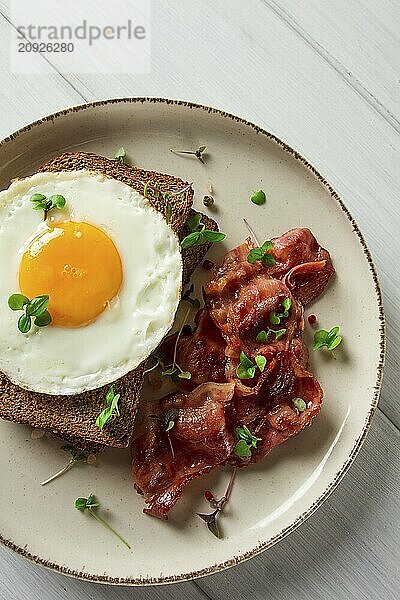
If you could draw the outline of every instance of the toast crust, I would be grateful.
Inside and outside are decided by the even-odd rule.
[[[119,404],[120,416],[101,430],[95,424],[96,418],[105,406],[105,398],[109,385],[72,396],[43,394],[25,390],[14,384],[2,373],[0,373],[0,417],[18,423],[23,423],[46,430],[72,443],[76,446],[92,452],[99,451],[103,445],[123,448],[128,446],[132,436],[134,423],[144,379],[144,363],[114,383],[116,390],[122,395]],[[186,220],[195,212],[192,208],[193,190],[187,183],[177,177],[132,167],[123,163],[90,153],[64,153],[44,164],[37,172],[53,172],[79,170],[84,169],[120,180],[142,194],[145,184],[149,181],[147,197],[154,208],[165,217],[166,202],[162,193],[187,189],[182,193],[171,197],[170,201],[172,210],[169,225],[180,239],[187,234]],[[187,283],[194,270],[209,249],[210,244],[188,248],[183,253],[183,286]],[[202,219],[207,228],[217,230],[216,222],[204,215]],[[154,188],[161,190],[157,195]]]

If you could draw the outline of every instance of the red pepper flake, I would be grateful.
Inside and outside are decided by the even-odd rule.
[[[212,492],[210,490],[206,490],[204,493],[205,499],[209,502],[213,500],[214,498]]]
[[[310,325],[312,325],[316,323],[317,319],[316,315],[314,314],[310,314],[308,317],[308,321]]]
[[[207,259],[205,261],[204,259],[203,265],[202,265],[205,270],[210,270],[214,267],[214,263],[211,261]]]

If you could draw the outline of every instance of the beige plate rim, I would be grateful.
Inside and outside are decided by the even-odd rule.
[[[372,401],[361,432],[341,469],[316,501],[295,521],[270,540],[261,543],[250,551],[234,557],[227,561],[212,565],[200,571],[188,572],[173,576],[147,579],[123,578],[112,578],[105,575],[100,576],[76,571],[31,554],[27,550],[6,539],[0,534],[0,542],[28,560],[52,570],[75,578],[116,585],[134,586],[157,585],[186,581],[227,569],[253,557],[272,546],[293,531],[318,509],[342,479],[355,459],[369,431],[378,402],[382,383],[386,344],[385,319],[381,291],[376,269],[367,245],[357,223],[338,194],[328,182],[304,157],[285,142],[273,134],[245,119],[219,109],[200,104],[182,100],[152,97],[126,97],[101,100],[81,104],[59,111],[28,124],[0,141],[0,147],[35,127],[39,126],[44,122],[52,121],[72,112],[76,112],[105,105],[128,103],[150,103],[175,105],[215,114],[249,127],[274,142],[308,169],[323,185],[349,220],[365,255],[374,283],[380,323],[380,350]]]

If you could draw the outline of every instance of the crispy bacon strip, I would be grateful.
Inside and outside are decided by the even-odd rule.
[[[323,392],[318,382],[302,363],[307,353],[305,346],[303,350],[297,349],[297,355],[294,351],[281,353],[276,361],[275,368],[263,382],[262,386],[257,394],[243,398],[235,395],[233,404],[229,408],[229,421],[241,424],[246,424],[253,434],[261,439],[249,458],[245,459],[232,455],[229,462],[238,466],[243,466],[260,461],[275,447],[298,433],[311,423],[320,410],[322,404]],[[306,402],[307,408],[302,413],[296,410],[292,401],[295,397],[300,397]],[[303,342],[299,340],[298,343],[304,346]]]
[[[181,340],[178,346],[177,357],[177,361],[180,366],[184,365],[184,370],[189,371],[192,375],[190,382],[192,390],[196,385],[208,382],[225,383],[225,344],[220,331],[215,325],[206,309],[203,309],[197,312],[196,319],[197,326],[193,335],[182,336]],[[173,343],[175,343],[176,336],[171,336]],[[167,362],[171,362],[168,357]]]
[[[181,496],[185,486],[194,479],[225,463],[231,454],[235,443],[232,429],[227,427],[226,418],[226,407],[232,399],[234,391],[234,384],[228,383],[222,384],[206,383],[199,386],[190,394],[180,393],[167,396],[158,401],[143,403],[139,418],[145,426],[142,433],[132,443],[132,474],[139,492],[144,494],[145,501],[149,506],[143,510],[148,514],[163,519],[167,519],[167,514]],[[174,427],[167,433],[163,421],[167,412],[172,409],[177,410]],[[160,420],[150,416],[155,414]]]
[[[289,287],[294,297],[305,306],[311,302],[322,293],[334,271],[329,252],[321,247],[309,229],[305,228],[295,228],[278,237],[272,239],[273,245],[271,252],[276,261],[276,266],[263,267],[260,261],[251,266],[247,261],[247,256],[250,250],[256,246],[249,237],[245,243],[227,253],[222,264],[217,271],[215,279],[205,285],[205,293],[207,297],[212,295],[220,298],[219,309],[223,310],[225,299],[237,290],[242,285],[261,273],[267,274],[276,279],[282,279],[291,272],[289,277],[290,283]]]
[[[273,240],[273,249],[276,265],[266,268],[259,261],[252,265],[246,259],[253,244],[250,239],[226,255],[214,278],[204,288],[205,308],[198,312],[196,319],[197,327],[193,333],[182,335],[177,346],[177,362],[183,370],[191,372],[191,380],[182,380],[181,384],[185,391],[143,405],[138,419],[137,434],[132,446],[132,472],[138,490],[144,494],[148,514],[165,519],[189,482],[219,466],[227,463],[243,466],[260,461],[275,447],[298,433],[310,424],[321,408],[323,394],[320,385],[309,370],[307,349],[301,337],[304,326],[302,303],[308,303],[320,294],[334,271],[328,252],[321,248],[308,229],[294,229]],[[245,424],[260,439],[249,458],[241,458],[235,455],[235,428]],[[257,368],[254,380],[240,380],[236,373],[241,350],[253,361],[258,354],[266,357],[266,365],[263,373]],[[278,341],[271,334],[265,343],[256,340],[258,332],[271,328],[271,312],[281,313],[284,298],[290,298],[291,306],[287,317],[282,317],[278,327],[286,330]],[[167,363],[171,362],[177,336],[169,336],[162,347]],[[167,433],[162,420],[170,409],[177,410],[174,427]],[[306,402],[306,408],[302,413],[295,408],[293,401],[297,396]],[[157,415],[159,419],[150,418],[151,413]]]

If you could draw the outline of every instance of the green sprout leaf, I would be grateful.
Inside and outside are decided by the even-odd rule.
[[[315,332],[314,337],[313,351],[317,350],[324,347],[331,352],[341,344],[343,338],[340,334],[340,327],[335,325],[329,332],[322,329]]]
[[[280,318],[276,313],[275,311],[272,311],[269,316],[270,323],[273,324],[280,324]]]
[[[205,229],[201,232],[202,238],[204,241],[214,243],[219,242],[224,240],[226,236],[227,235],[221,232],[217,232],[212,230]]]
[[[51,316],[47,309],[49,304],[49,295],[41,295],[30,300],[25,296],[21,294],[12,294],[8,300],[8,306],[12,311],[23,310],[24,314],[19,317],[18,324],[18,328],[21,333],[28,333],[32,326],[32,318],[34,318],[34,324],[40,327],[48,326],[51,322]]]
[[[264,356],[259,355],[255,357],[255,364],[249,359],[243,351],[240,354],[240,362],[236,370],[236,374],[239,379],[254,379],[256,372],[257,366],[262,373],[265,368],[266,364],[266,360]]]
[[[68,453],[70,456],[69,462],[65,466],[40,484],[43,486],[53,481],[64,474],[72,468],[76,464],[82,462],[87,463],[88,454],[80,450],[71,445],[61,445],[61,450]]]
[[[188,228],[192,231],[197,231],[200,225],[202,216],[200,213],[196,213],[187,220],[186,224]]]
[[[126,159],[126,151],[125,151],[124,147],[120,147],[116,152],[114,156],[114,159],[122,163],[124,163]]]
[[[251,456],[251,449],[249,445],[248,445],[246,441],[241,439],[242,440],[237,441],[236,445],[235,446],[234,451],[237,456],[242,458],[246,457],[246,458]]]
[[[64,196],[57,194],[49,197],[48,201],[51,202],[51,208],[56,208],[60,209],[64,208],[66,204],[66,200]]]
[[[100,504],[93,494],[90,494],[87,498],[83,497],[76,498],[74,505],[76,509],[82,512],[87,510],[90,515],[99,523],[106,529],[112,533],[129,549],[131,549],[130,545],[101,517],[97,514],[97,510],[100,506]]]
[[[205,164],[204,157],[203,159],[203,154],[206,149],[206,145],[202,145],[198,147],[198,148],[195,152],[195,156],[199,159],[202,164]]]
[[[157,420],[163,424],[164,430],[165,432],[169,432],[175,425],[175,420],[179,413],[180,412],[176,409],[171,409],[166,412],[166,413],[163,418],[157,415],[149,415],[149,417]]]
[[[206,149],[206,145],[201,145],[195,150],[178,150],[170,149],[171,152],[178,155],[184,154],[185,155],[192,155],[196,157],[202,164],[206,164],[203,158],[203,154]]]
[[[265,330],[261,330],[256,337],[256,340],[259,342],[263,343],[267,342],[268,338],[268,334]]]
[[[171,365],[173,366],[169,367],[162,371],[162,376],[170,376],[177,372],[177,370],[178,370],[176,365]]]
[[[42,202],[46,200],[46,196],[43,194],[39,193],[35,193],[30,197],[30,201],[34,203],[37,203]]]
[[[106,424],[110,422],[115,417],[120,415],[118,404],[120,398],[120,394],[115,394],[114,391],[113,386],[110,386],[106,396],[106,402],[107,406],[98,416],[96,420],[96,424],[101,431]]]
[[[26,306],[26,314],[29,316],[39,317],[43,315],[47,311],[49,304],[49,295],[41,295],[32,299]]]
[[[224,240],[226,236],[224,233],[210,230],[205,228],[205,225],[201,221],[202,215],[198,213],[188,219],[187,224],[188,228],[192,231],[182,241],[180,246],[184,249],[203,244],[208,242],[215,243]]]
[[[217,523],[217,517],[221,509],[217,508],[213,513],[208,514],[200,513],[196,513],[206,524],[209,530],[213,535],[219,539],[222,537]]]
[[[43,327],[47,326],[51,324],[52,320],[50,313],[46,310],[42,315],[35,317],[34,322],[34,324],[38,327]]]
[[[71,445],[63,445],[60,449],[69,454],[70,454],[71,460],[74,462],[86,462],[88,456],[86,452],[82,451]]]
[[[237,428],[236,427],[234,431],[237,442],[234,449],[234,453],[238,456],[242,458],[246,458],[251,456],[251,452],[253,448],[256,448],[258,443],[262,439],[253,435],[246,425],[242,426]]]
[[[193,232],[188,235],[182,240],[181,245],[182,249],[186,249],[195,246],[203,244],[205,241],[201,236],[200,232]]]
[[[31,195],[30,200],[34,205],[32,208],[35,210],[43,210],[45,214],[45,220],[49,211],[56,208],[58,209],[62,209],[66,206],[66,201],[65,197],[59,194],[52,195],[48,199],[44,194],[38,193]]]
[[[275,335],[275,341],[279,341],[286,333],[286,328],[281,328],[283,329],[275,330],[273,332]]]
[[[270,240],[266,240],[262,246],[254,248],[250,250],[247,256],[247,260],[250,264],[254,264],[258,261],[261,261],[264,266],[273,266],[277,263],[274,257],[270,252],[273,248],[273,244]]]
[[[257,260],[261,260],[264,255],[264,252],[261,246],[257,248],[254,248],[250,250],[247,256],[247,261],[251,264],[255,264]]]
[[[272,311],[269,316],[270,323],[275,325],[280,324],[282,318],[287,318],[289,315],[289,311],[292,305],[292,301],[291,298],[287,297],[282,301],[281,305],[283,310],[280,312]]]
[[[165,215],[166,223],[169,224],[171,219],[172,213],[172,206],[170,202],[167,202],[166,207]]]
[[[259,356],[255,356],[255,362],[261,372],[263,372],[265,368],[267,362],[265,357],[261,355],[257,355]]]
[[[178,374],[179,379],[180,378],[183,379],[187,379],[187,380],[191,379],[192,374],[188,371],[183,371]]]
[[[29,303],[29,299],[25,296],[21,294],[14,294],[9,297],[8,301],[8,305],[11,310],[15,311],[19,310],[23,310],[24,306]]]
[[[31,327],[31,317],[26,314],[22,314],[18,321],[18,328],[21,333],[27,333],[30,331]]]
[[[268,330],[263,330],[258,333],[255,340],[261,343],[267,343],[271,335],[271,342],[272,340],[272,335],[275,339],[275,341],[279,341],[286,333],[286,328],[282,328],[278,330],[274,330],[270,328],[266,329]]]
[[[307,409],[307,405],[304,399],[297,397],[292,400],[292,402],[295,407],[299,412],[303,412]]]
[[[239,379],[250,379],[254,378],[256,370],[255,366],[249,367],[247,368],[240,364],[239,364],[236,370],[236,374]]]
[[[263,205],[266,201],[266,196],[264,191],[263,190],[259,190],[259,191],[253,193],[253,194],[251,197],[251,202],[252,202],[257,205]]]

